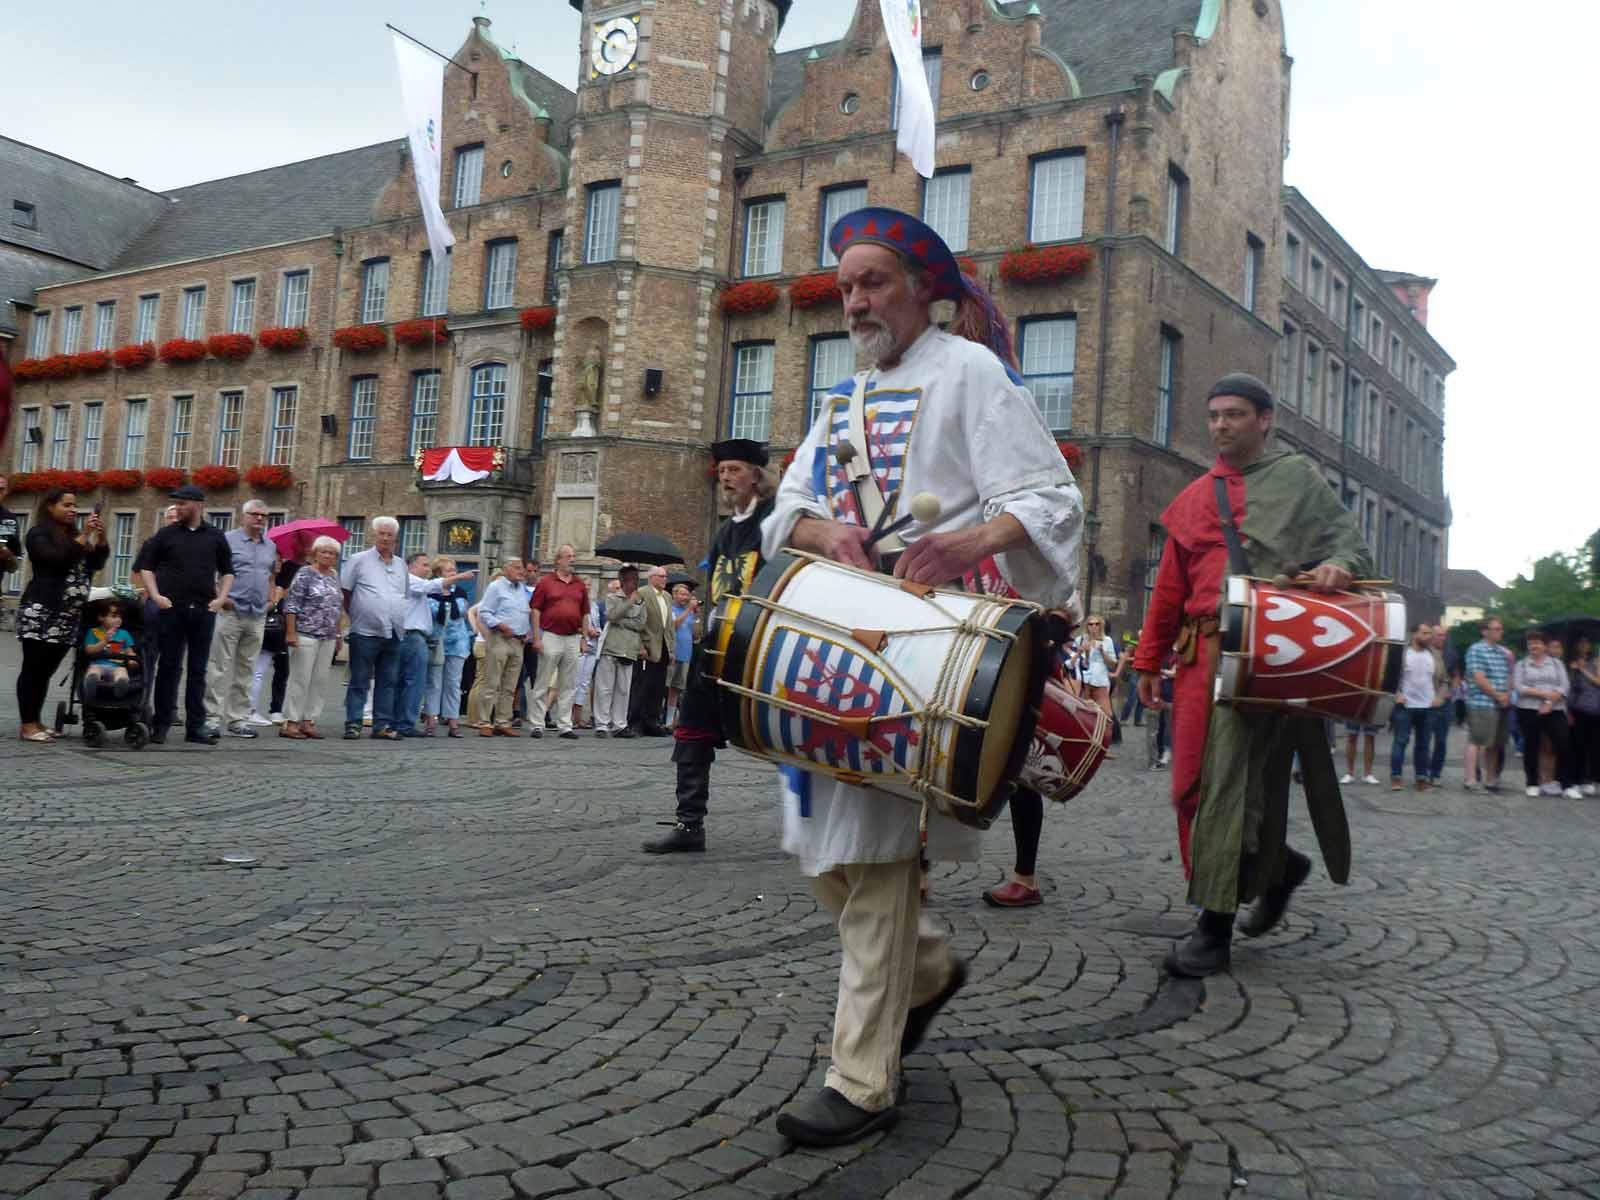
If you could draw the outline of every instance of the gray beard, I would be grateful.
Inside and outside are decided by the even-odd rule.
[[[849,334],[853,350],[860,357],[875,365],[895,349],[895,341],[892,332],[885,327],[879,326],[860,332],[852,329]]]

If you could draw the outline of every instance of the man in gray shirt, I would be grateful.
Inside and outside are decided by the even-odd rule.
[[[225,606],[217,615],[209,657],[205,702],[208,724],[234,737],[251,738],[258,736],[249,721],[249,694],[256,658],[261,648],[277,550],[265,536],[268,509],[262,501],[252,498],[241,506],[241,526],[224,534],[232,557],[234,581]]]
[[[407,611],[411,601],[411,576],[406,563],[396,552],[400,524],[394,517],[382,516],[372,519],[372,548],[350,555],[341,572],[341,585],[349,621],[349,670],[344,737],[352,740],[360,738],[364,708],[369,689],[373,699],[372,738],[398,741],[403,723],[398,710],[401,658]],[[438,592],[444,585],[443,579],[421,584],[420,592]]]

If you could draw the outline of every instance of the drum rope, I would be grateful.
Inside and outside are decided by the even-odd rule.
[[[984,606],[975,607],[972,615],[965,619],[958,618],[935,603],[929,601],[937,611],[949,618],[951,623],[947,625],[882,630],[887,637],[896,637],[909,635],[957,632],[1014,642],[1017,635],[1010,631],[978,625],[974,619]],[[847,626],[807,612],[803,612],[766,598],[747,594],[741,598],[743,603],[775,613],[789,616],[823,627],[847,637],[852,637],[855,631],[853,627]]]

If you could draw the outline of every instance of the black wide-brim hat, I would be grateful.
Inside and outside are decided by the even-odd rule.
[[[769,458],[767,447],[750,439],[735,438],[712,443],[710,448],[714,463],[729,461],[745,462],[758,467],[768,466]]]
[[[829,245],[835,257],[840,259],[851,245],[864,242],[885,246],[900,255],[906,261],[926,271],[932,283],[934,300],[958,300],[966,293],[961,272],[954,255],[942,238],[928,225],[909,214],[889,208],[867,207],[846,214],[835,223],[829,234]]]

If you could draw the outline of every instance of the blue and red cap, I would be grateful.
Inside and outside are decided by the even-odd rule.
[[[829,234],[829,246],[836,258],[841,258],[851,245],[865,242],[884,246],[896,252],[906,261],[926,271],[933,286],[933,298],[937,300],[960,300],[966,291],[961,271],[955,257],[943,239],[928,225],[907,213],[884,207],[867,207],[846,214],[835,223]]]

